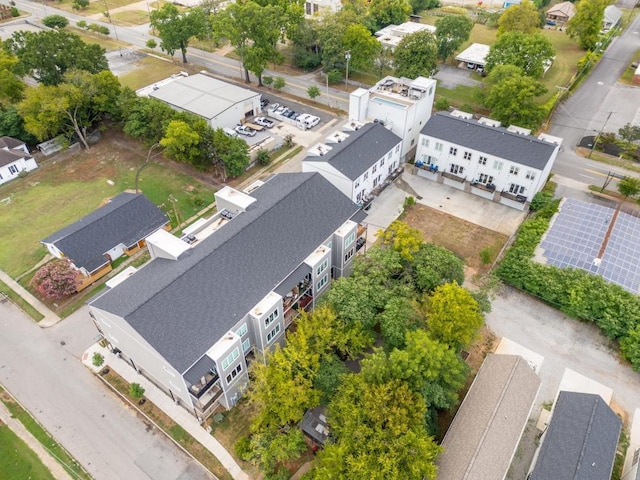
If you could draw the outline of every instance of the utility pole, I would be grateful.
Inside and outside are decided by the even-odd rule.
[[[594,140],[594,143],[589,153],[587,158],[591,158],[593,151],[595,150],[598,143],[600,137],[604,130],[606,126],[606,125],[614,112],[608,112],[607,118],[605,120],[600,130],[597,134]]]

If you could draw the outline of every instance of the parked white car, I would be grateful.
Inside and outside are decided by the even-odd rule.
[[[253,123],[267,128],[271,128],[274,126],[274,122],[264,117],[256,117]]]
[[[235,127],[235,131],[239,134],[251,137],[255,136],[256,134],[255,130],[254,130],[249,127],[242,125]]]

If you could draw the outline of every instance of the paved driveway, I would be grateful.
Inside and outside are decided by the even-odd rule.
[[[60,323],[60,329],[41,329],[29,318],[10,304],[0,304],[0,381],[90,473],[96,479],[130,479],[143,480],[208,479],[213,478],[157,431],[139,420],[132,411],[124,407],[75,357],[92,341],[95,331],[86,312],[81,312]]]

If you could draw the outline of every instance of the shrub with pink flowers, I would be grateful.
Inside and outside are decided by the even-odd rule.
[[[31,286],[35,288],[38,293],[47,298],[56,299],[75,293],[77,289],[76,279],[77,277],[77,272],[71,265],[68,259],[55,260],[46,264],[37,271],[31,282]]]

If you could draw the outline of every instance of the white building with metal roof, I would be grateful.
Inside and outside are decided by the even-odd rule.
[[[178,111],[186,111],[204,118],[212,128],[232,127],[247,118],[261,113],[261,94],[245,88],[199,73],[194,75],[178,74],[138,90],[136,93],[140,96],[146,96],[162,101]]]
[[[473,70],[483,70],[486,63],[486,57],[488,56],[490,49],[489,45],[477,43],[474,43],[454,57],[459,62],[466,64],[466,68]]]
[[[428,31],[435,34],[436,27],[434,26],[417,22],[406,22],[399,25],[389,25],[374,33],[375,36],[383,46],[394,50],[405,37],[412,34],[427,30]]]
[[[562,139],[544,134],[533,136],[530,130],[514,126],[504,128],[499,121],[486,118],[473,119],[472,115],[464,112],[455,111],[451,113],[441,111],[432,116],[422,129],[415,159],[415,171],[418,175],[521,210],[525,209],[534,197],[544,186],[558,154]]]

